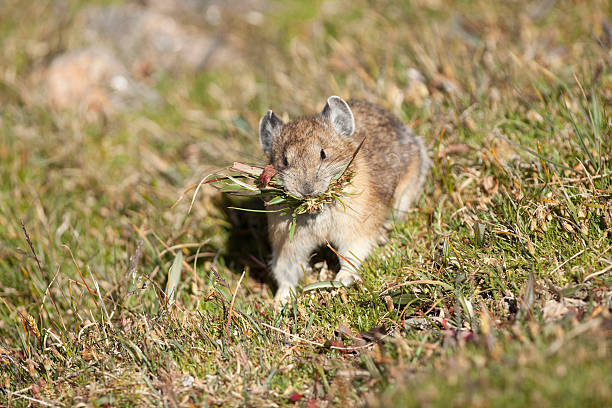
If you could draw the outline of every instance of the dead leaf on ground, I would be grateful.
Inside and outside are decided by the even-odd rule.
[[[439,152],[438,155],[439,158],[444,158],[450,155],[457,154],[463,154],[468,153],[474,149],[470,146],[466,144],[451,144]]]
[[[491,176],[487,176],[483,181],[483,187],[487,193],[492,194],[493,194],[497,193],[498,187],[498,181],[495,177]]]
[[[382,326],[376,326],[367,331],[361,332],[360,335],[364,340],[371,342],[375,342],[379,341],[387,334],[387,330]]]
[[[358,334],[354,332],[347,326],[343,324],[340,324],[337,330],[339,334],[353,341],[353,345],[356,346],[362,346],[366,344],[367,342]]]

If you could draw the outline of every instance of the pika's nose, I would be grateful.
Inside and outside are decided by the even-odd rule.
[[[305,197],[307,197],[312,196],[314,192],[314,188],[313,183],[307,182],[303,184],[302,185],[299,190],[300,194],[301,194]]]

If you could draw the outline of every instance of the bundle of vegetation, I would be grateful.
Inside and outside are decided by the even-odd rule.
[[[365,139],[359,145],[353,154],[350,161],[332,179],[324,193],[314,196],[298,197],[287,192],[282,181],[277,176],[278,172],[272,164],[262,167],[236,162],[232,166],[215,172],[205,177],[197,186],[191,202],[190,210],[202,185],[210,184],[221,192],[241,196],[253,196],[263,198],[266,207],[264,210],[235,207],[229,207],[238,210],[256,212],[278,212],[293,217],[289,229],[289,236],[292,240],[298,216],[304,214],[310,214],[321,210],[324,206],[331,205],[337,202],[344,206],[343,198],[350,194],[346,190],[347,186],[351,184],[354,176],[354,172],[351,166]]]

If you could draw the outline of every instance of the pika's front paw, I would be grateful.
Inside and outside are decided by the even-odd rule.
[[[340,282],[345,286],[351,286],[361,279],[358,273],[356,272],[345,270],[340,270],[337,274],[335,280]]]
[[[293,287],[289,286],[282,286],[280,287],[279,287],[275,296],[274,301],[277,306],[281,306],[288,302],[290,300],[291,296],[296,294],[295,290]]]

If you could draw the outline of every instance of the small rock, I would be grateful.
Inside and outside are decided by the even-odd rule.
[[[414,68],[408,68],[406,72],[406,74],[407,78],[411,81],[416,81],[424,83],[425,82],[425,78],[422,74],[421,72]]]
[[[544,320],[547,322],[555,321],[560,319],[569,312],[568,307],[563,303],[552,300],[548,300],[542,310]]]
[[[50,103],[56,108],[100,112],[107,114],[118,111],[125,111],[139,106],[144,102],[157,102],[160,98],[154,91],[146,86],[131,79],[125,67],[110,50],[104,47],[90,47],[73,51],[62,55],[53,60],[45,75],[45,82]]]
[[[112,77],[125,74],[125,70],[120,61],[108,50],[104,48],[89,48],[68,53],[57,57],[51,64],[47,72],[46,79],[50,101],[56,107],[61,109],[72,108],[80,108],[105,111],[110,110],[111,102],[105,90],[105,86]]]
[[[193,386],[194,382],[194,378],[191,376],[186,376],[181,379],[181,385],[188,388]]]
[[[529,121],[533,123],[539,123],[543,122],[543,117],[536,111],[532,109],[531,109],[527,112],[526,116]]]

